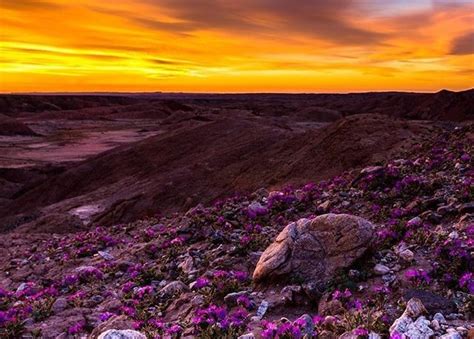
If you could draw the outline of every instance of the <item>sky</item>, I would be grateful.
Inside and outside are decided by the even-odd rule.
[[[0,92],[93,92],[110,91],[133,92],[163,91],[174,92],[346,92],[395,90],[414,91],[462,90],[474,87],[474,0],[181,0],[0,0]]]

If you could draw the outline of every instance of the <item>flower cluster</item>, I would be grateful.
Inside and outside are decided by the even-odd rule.
[[[237,336],[243,332],[249,316],[248,312],[244,308],[239,308],[229,313],[226,308],[212,304],[206,308],[198,309],[195,313],[195,315],[192,320],[196,334],[209,337],[209,338],[220,337],[230,337]]]

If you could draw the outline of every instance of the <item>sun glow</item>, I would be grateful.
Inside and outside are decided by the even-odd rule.
[[[323,92],[381,90],[407,90],[430,91],[445,88],[456,90],[472,87],[474,72],[474,5],[467,1],[444,3],[419,2],[417,6],[404,6],[398,1],[392,1],[385,7],[350,1],[298,1],[290,6],[286,1],[244,1],[143,0],[110,2],[86,0],[72,2],[57,0],[21,0],[0,2],[0,49],[0,92],[31,91],[149,91],[248,92],[268,91],[281,92]]]

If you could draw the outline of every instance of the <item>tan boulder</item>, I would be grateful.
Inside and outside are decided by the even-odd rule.
[[[315,282],[320,286],[326,284],[338,269],[347,268],[366,251],[373,238],[373,225],[368,221],[362,218],[346,214],[325,214],[312,219],[301,219],[286,226],[276,239],[264,252],[260,258],[253,275],[254,281],[258,283],[268,281],[275,278],[286,280],[296,279],[306,282]]]

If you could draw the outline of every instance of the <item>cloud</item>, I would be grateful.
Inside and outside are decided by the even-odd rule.
[[[474,31],[472,31],[457,37],[452,42],[450,52],[452,54],[459,55],[474,54]]]
[[[295,0],[290,2],[286,0],[242,0],[238,1],[224,0],[144,0],[146,4],[153,6],[160,14],[164,13],[173,18],[173,22],[159,20],[151,14],[138,16],[132,12],[100,8],[92,8],[96,11],[125,18],[143,26],[159,31],[164,31],[182,35],[187,35],[200,30],[210,30],[242,34],[250,34],[254,36],[277,37],[284,39],[294,34],[299,34],[311,38],[350,45],[367,45],[381,43],[388,36],[383,33],[356,26],[353,22],[361,13],[356,1],[348,0]]]
[[[9,0],[0,2],[0,7],[13,10],[28,10],[49,9],[57,9],[63,7],[63,6],[57,3],[49,1],[43,0]]]
[[[298,0],[289,2],[285,0],[260,0],[258,1],[253,1],[253,10],[263,14],[268,13],[274,17],[276,22],[281,22],[283,27],[288,31],[295,31],[323,40],[350,45],[366,45],[379,43],[383,41],[386,36],[385,34],[356,26],[353,22],[357,15],[362,15],[359,11],[356,1],[346,0],[337,0],[333,1],[317,0]]]

